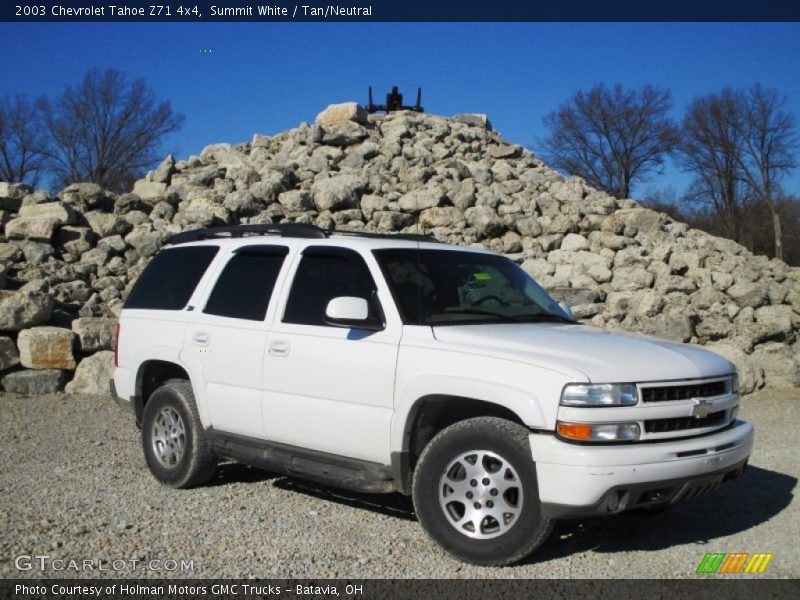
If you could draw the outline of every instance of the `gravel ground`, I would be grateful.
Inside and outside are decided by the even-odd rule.
[[[800,390],[768,391],[744,399],[741,416],[757,425],[756,448],[746,475],[709,496],[689,501],[658,517],[627,516],[561,522],[548,542],[528,563],[509,568],[484,568],[463,564],[445,555],[425,534],[416,521],[410,501],[400,495],[376,496],[336,491],[233,464],[224,464],[210,486],[182,492],[159,486],[147,472],[133,420],[106,397],[60,395],[37,398],[0,395],[0,577],[83,576],[120,575],[142,577],[165,576],[164,570],[132,570],[128,561],[124,570],[89,573],[15,570],[14,556],[41,555],[70,560],[192,560],[193,570],[171,572],[168,576],[290,578],[299,577],[542,578],[661,578],[690,577],[706,552],[774,552],[774,557],[763,577],[800,577],[800,504],[792,499],[800,472],[797,449],[800,408]]]

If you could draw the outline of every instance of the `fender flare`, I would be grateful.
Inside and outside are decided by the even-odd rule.
[[[154,361],[161,361],[174,364],[182,368],[187,373],[195,398],[199,415],[204,426],[208,425],[206,409],[205,384],[199,362],[193,360],[178,348],[165,346],[146,346],[138,349],[134,357],[135,370],[134,389],[139,397],[142,384],[143,368],[146,363]]]
[[[408,443],[407,432],[410,418],[415,412],[420,401],[429,396],[438,395],[468,398],[498,405],[516,414],[525,425],[532,428],[546,428],[546,422],[538,398],[529,391],[488,380],[441,375],[423,375],[409,379],[399,394],[391,424],[391,444],[392,452],[408,452]]]

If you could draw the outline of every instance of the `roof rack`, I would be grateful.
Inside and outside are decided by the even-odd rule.
[[[297,223],[285,223],[283,224],[255,224],[217,227],[192,230],[173,235],[167,242],[172,245],[217,238],[240,238],[249,235],[255,235],[278,234],[282,237],[305,238],[326,238],[325,231],[311,224]]]
[[[318,239],[329,238],[332,234],[379,239],[394,239],[421,242],[439,242],[435,237],[429,235],[406,233],[387,233],[346,231],[323,229],[312,224],[300,223],[282,223],[278,224],[255,224],[215,227],[192,230],[173,235],[169,239],[167,243],[173,245],[218,238],[240,238],[250,235],[254,236],[276,234],[282,237],[295,238]]]
[[[326,230],[328,234],[333,234],[347,236],[364,237],[374,239],[394,239],[407,241],[439,243],[435,237],[429,235],[409,233],[383,233],[373,232],[353,231],[331,230]]]

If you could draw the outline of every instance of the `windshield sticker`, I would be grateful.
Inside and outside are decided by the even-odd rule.
[[[486,273],[474,273],[473,276],[476,280],[485,281],[485,280],[489,280],[492,278],[490,274]]]

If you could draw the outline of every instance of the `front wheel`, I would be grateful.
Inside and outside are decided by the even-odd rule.
[[[172,380],[155,390],[145,406],[142,422],[142,435],[143,449],[148,467],[157,480],[166,485],[177,488],[188,488],[203,484],[211,478],[216,470],[216,462],[205,435],[197,410],[191,385],[188,381]]]
[[[461,421],[445,429],[435,436],[422,452],[414,473],[412,490],[415,510],[422,525],[434,540],[455,557],[475,564],[500,566],[517,562],[528,556],[547,539],[555,522],[541,515],[535,467],[528,440],[529,432],[521,425],[496,417],[481,417]]]

